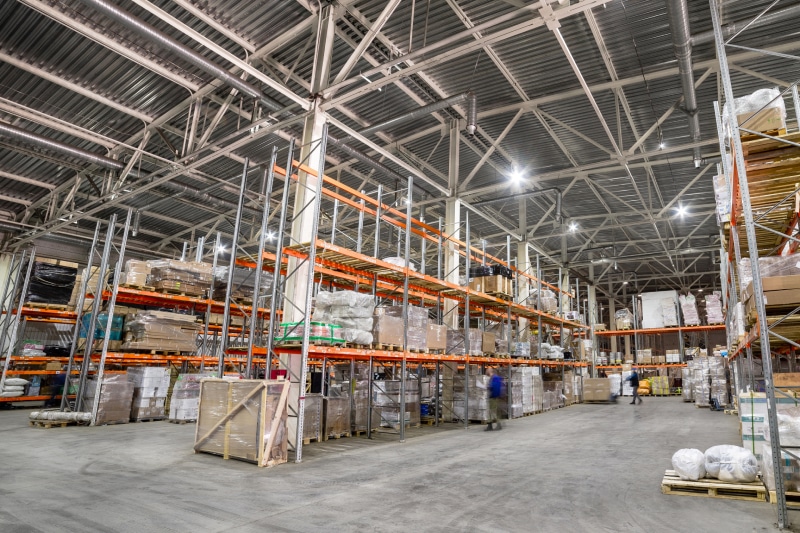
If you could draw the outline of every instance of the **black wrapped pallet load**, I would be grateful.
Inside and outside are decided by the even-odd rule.
[[[45,303],[63,305],[67,305],[71,297],[77,274],[77,268],[36,261],[33,266],[27,293],[23,301],[28,302]]]
[[[513,278],[511,269],[503,265],[478,265],[470,268],[470,278],[494,276],[496,275],[500,275],[508,279],[512,279]]]

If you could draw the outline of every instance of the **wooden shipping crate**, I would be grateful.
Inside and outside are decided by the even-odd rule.
[[[289,382],[282,380],[242,380],[202,379],[194,451],[222,455],[224,459],[234,458],[256,463],[260,467],[269,467],[288,462],[288,446],[286,422]]]

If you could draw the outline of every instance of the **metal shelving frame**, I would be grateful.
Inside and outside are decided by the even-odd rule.
[[[800,344],[777,333],[774,328],[800,310],[796,309],[772,324],[768,320],[761,271],[759,264],[759,249],[756,230],[775,231],[765,226],[762,219],[784,202],[797,194],[797,190],[773,206],[765,213],[757,214],[753,212],[745,158],[742,144],[741,133],[776,141],[800,149],[800,144],[746,128],[747,121],[740,125],[735,114],[733,83],[730,74],[727,57],[727,49],[744,49],[767,56],[775,56],[775,53],[750,47],[744,47],[732,43],[748,30],[753,22],[766,14],[777,3],[774,2],[733,36],[727,39],[723,37],[720,11],[723,1],[709,0],[719,67],[719,76],[726,105],[721,116],[722,122],[730,133],[729,145],[726,146],[723,127],[720,131],[723,164],[728,183],[732,185],[738,183],[738,190],[731,186],[732,199],[738,191],[741,203],[741,216],[743,220],[752,273],[753,295],[757,317],[758,338],[753,333],[750,340],[745,340],[746,347],[740,347],[738,352],[745,351],[750,362],[757,353],[761,361],[768,407],[769,440],[776,488],[775,492],[779,528],[789,527],[789,520],[784,481],[782,459],[784,453],[800,460],[797,450],[788,449],[780,443],[777,418],[776,391],[773,381],[772,354],[771,343],[772,339],[799,349]],[[732,202],[731,211],[732,216],[731,235],[738,265],[741,256],[735,217],[737,205]],[[725,282],[729,289],[728,300],[729,312],[735,302],[737,291],[732,281],[733,275]],[[727,162],[727,148],[734,156],[733,169]],[[800,57],[780,54],[783,59],[800,61]],[[798,82],[794,82],[784,93],[794,92]],[[798,241],[794,235],[783,235],[787,240]],[[754,348],[750,342],[757,340],[759,344]],[[719,115],[719,106],[715,109]],[[754,379],[751,371],[750,380]]]

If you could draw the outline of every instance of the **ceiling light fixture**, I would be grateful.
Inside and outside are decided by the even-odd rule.
[[[576,222],[571,222],[569,225],[569,231],[573,233],[578,229],[578,226]]]
[[[627,281],[623,281],[622,285],[623,284],[624,285],[628,285],[629,282]]]
[[[226,247],[221,243],[220,242],[217,246],[217,252],[219,253],[223,253],[226,251]]]
[[[677,215],[682,218],[687,214],[687,208],[680,203],[676,209]]]
[[[664,149],[665,147],[665,143],[661,142],[659,146],[660,149]]]
[[[273,241],[275,239],[275,235],[274,232],[270,231],[267,234],[267,238],[269,241]]]

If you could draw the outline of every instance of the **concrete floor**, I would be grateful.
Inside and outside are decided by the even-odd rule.
[[[195,426],[158,422],[90,428],[80,427],[37,429],[27,427],[27,410],[0,411],[0,532],[215,532],[362,531],[675,532],[748,532],[775,531],[776,513],[769,503],[661,495],[660,481],[674,451],[685,446],[703,449],[721,443],[738,443],[736,418],[683,403],[679,398],[650,398],[641,406],[583,404],[509,422],[501,432],[483,432],[482,427],[415,430],[403,445],[393,435],[335,440],[307,446],[303,463],[262,470],[250,464],[191,452]],[[792,514],[792,520],[800,525],[800,514]]]

